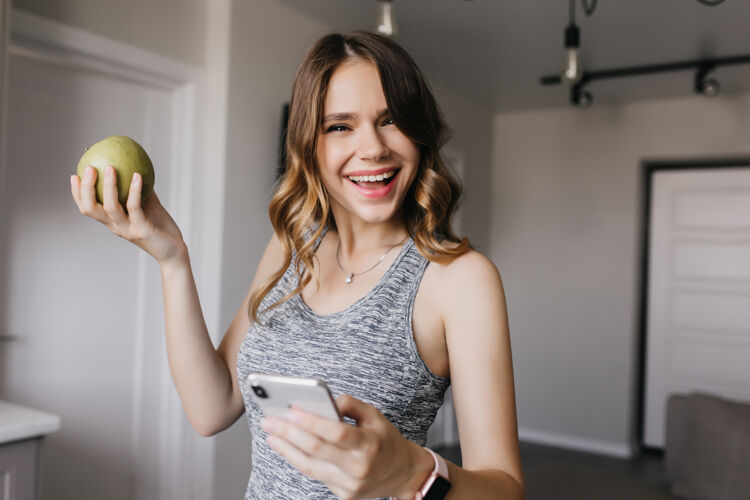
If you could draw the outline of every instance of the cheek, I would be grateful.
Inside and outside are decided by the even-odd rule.
[[[398,151],[401,157],[406,160],[413,162],[415,166],[419,164],[420,154],[420,147],[402,133],[399,130],[393,137],[393,144],[392,149]]]
[[[329,176],[329,171],[330,171],[333,160],[330,153],[329,148],[327,148],[325,143],[321,141],[318,145],[316,153],[316,157],[318,165],[318,169],[321,176],[325,178]]]
[[[348,157],[345,149],[342,144],[324,140],[320,140],[318,144],[317,155],[318,163],[322,170],[329,172],[335,172],[339,169],[342,168]]]

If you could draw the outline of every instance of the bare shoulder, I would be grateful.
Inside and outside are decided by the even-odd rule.
[[[472,249],[448,262],[443,263],[433,262],[429,267],[433,267],[434,283],[440,285],[439,295],[450,301],[463,297],[493,292],[502,294],[502,282],[500,274],[494,263],[486,256],[476,250]]]
[[[268,243],[259,263],[254,277],[249,290],[248,295],[252,293],[257,288],[279,270],[284,263],[285,259],[285,255],[284,248],[278,236],[274,233],[271,237]]]
[[[469,251],[447,262],[430,262],[423,277],[418,298],[437,316],[446,333],[450,333],[451,326],[478,318],[472,316],[476,314],[498,313],[502,314],[505,309],[505,297],[501,277],[495,264],[487,257],[478,251],[471,249]],[[452,247],[458,244],[448,243]]]

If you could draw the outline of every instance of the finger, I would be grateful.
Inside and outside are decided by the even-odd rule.
[[[142,176],[138,173],[133,173],[130,185],[127,201],[126,203],[127,211],[130,217],[135,219],[139,219],[143,218],[143,211],[141,206]]]
[[[104,210],[113,222],[117,225],[127,225],[127,216],[119,202],[119,198],[117,186],[117,178],[115,169],[111,166],[106,166],[105,170],[103,188],[103,204]]]
[[[271,434],[283,439],[311,457],[333,463],[338,465],[346,463],[346,459],[344,450],[314,434],[293,424],[277,418],[267,417],[261,424],[262,428]]]
[[[78,200],[79,208],[82,214],[89,216],[100,222],[104,223],[108,223],[108,218],[101,205],[96,201],[95,196],[94,187],[96,180],[97,172],[95,168],[87,166],[84,171],[83,179],[74,180],[77,185]]]
[[[323,482],[327,484],[342,484],[346,479],[343,474],[335,465],[309,456],[289,442],[278,436],[273,435],[269,435],[266,441],[269,446],[285,458],[296,468],[302,473],[312,478]]]
[[[288,416],[289,420],[302,429],[315,435],[328,442],[344,448],[353,448],[359,445],[362,440],[361,431],[355,427],[346,423],[319,416],[308,412],[303,411],[299,408],[293,407]]]
[[[343,416],[347,416],[355,420],[359,426],[367,426],[373,423],[373,419],[376,419],[379,413],[373,406],[363,402],[347,394],[340,394],[336,399],[336,404],[340,412]]]
[[[80,195],[80,187],[79,182],[80,180],[77,175],[70,175],[70,182],[71,194],[79,210],[81,210]]]

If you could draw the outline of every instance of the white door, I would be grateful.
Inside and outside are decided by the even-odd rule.
[[[191,452],[185,424],[166,366],[160,274],[156,263],[137,247],[111,234],[104,226],[80,214],[71,197],[68,180],[85,148],[108,135],[125,134],[137,139],[150,154],[156,169],[156,191],[167,208],[176,200],[178,179],[173,170],[181,132],[174,124],[181,111],[173,90],[136,77],[136,69],[117,70],[114,62],[87,64],[81,54],[67,54],[59,47],[48,54],[20,41],[10,49],[8,84],[5,176],[0,211],[3,237],[0,243],[0,335],[14,339],[0,344],[0,398],[61,415],[62,429],[48,438],[43,446],[42,489],[43,499],[125,499],[188,498],[191,483],[184,467]],[[19,16],[29,34],[63,33],[59,39],[76,41],[82,46],[107,44],[130,56],[138,52],[57,24],[53,29],[41,21]]]
[[[652,205],[650,217],[645,395],[644,444],[654,447],[664,447],[666,404],[669,394],[703,391],[736,399],[750,400],[750,166],[738,168],[721,168],[655,171],[652,180]]]

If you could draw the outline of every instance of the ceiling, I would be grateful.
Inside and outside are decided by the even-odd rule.
[[[568,92],[561,86],[540,86],[540,76],[559,73],[563,55],[563,31],[568,22],[569,0],[394,0],[393,8],[399,33],[396,39],[407,49],[434,84],[459,92],[498,111],[564,106],[568,105]],[[715,7],[704,6],[696,0],[600,0],[591,18],[583,14],[579,0],[577,6],[576,20],[581,29],[582,60],[586,71],[716,57],[750,54],[750,0],[728,0]],[[693,70],[592,82],[589,86],[596,104],[692,95],[693,91]],[[377,12],[377,0],[276,0],[339,31],[361,28],[373,29]],[[750,91],[750,64],[718,68],[712,75],[720,82],[723,95]]]

